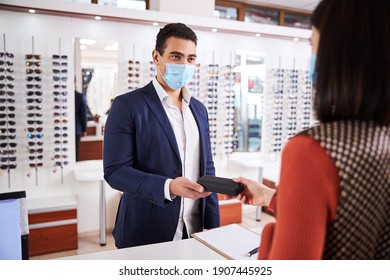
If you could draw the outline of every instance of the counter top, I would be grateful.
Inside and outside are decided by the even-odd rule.
[[[88,254],[84,254],[61,258],[61,260],[224,260],[224,257],[210,248],[204,245],[196,240],[192,238],[188,239],[147,245],[121,249]]]
[[[28,211],[29,214],[33,214],[45,212],[60,211],[73,209],[77,208],[77,201],[74,195],[65,195],[61,196],[46,197],[32,198],[27,198],[26,202]]]

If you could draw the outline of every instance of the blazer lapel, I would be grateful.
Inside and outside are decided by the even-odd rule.
[[[150,109],[155,116],[161,127],[164,132],[169,140],[169,141],[179,160],[181,162],[180,154],[178,148],[175,136],[169,120],[163,107],[156,91],[151,81],[145,88],[145,93],[144,98]]]

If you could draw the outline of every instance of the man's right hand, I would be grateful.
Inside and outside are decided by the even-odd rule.
[[[177,178],[171,181],[169,187],[171,195],[176,195],[187,198],[194,199],[198,199],[204,197],[205,197],[211,194],[211,192],[206,192],[203,187],[199,184],[194,182],[187,178],[183,177],[177,177]]]

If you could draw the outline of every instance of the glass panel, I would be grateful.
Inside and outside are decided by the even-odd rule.
[[[214,17],[217,17],[222,19],[237,20],[238,16],[237,8],[226,7],[220,6],[215,6],[214,15]]]
[[[246,8],[245,11],[245,22],[249,22],[266,24],[273,25],[279,25],[279,12],[277,11],[266,10],[255,8]]]
[[[293,27],[297,28],[310,29],[310,18],[309,16],[299,15],[295,14],[285,13],[285,18],[284,25],[286,26]]]
[[[111,6],[115,6],[120,8],[124,8],[140,10],[146,10],[146,1],[144,0],[99,0],[98,3],[100,5]]]

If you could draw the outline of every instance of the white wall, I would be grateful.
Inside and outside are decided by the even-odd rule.
[[[147,25],[101,21],[23,13],[0,11],[0,35],[5,33],[7,50],[20,57],[18,64],[24,72],[23,55],[32,52],[32,36],[34,36],[35,52],[43,55],[44,59],[49,60],[51,55],[59,52],[59,38],[61,38],[61,49],[63,54],[68,54],[70,63],[68,89],[69,93],[73,92],[73,43],[74,37],[105,40],[115,40],[119,42],[119,55],[120,67],[133,57],[146,62],[151,60],[151,53],[155,44],[155,38],[160,27]],[[20,163],[17,169],[11,171],[12,188],[8,189],[8,175],[2,170],[0,174],[0,192],[27,190],[27,197],[43,197],[61,194],[76,194],[78,201],[78,232],[96,231],[99,227],[98,218],[99,195],[97,182],[81,183],[74,180],[72,171],[74,164],[74,146],[70,145],[70,165],[64,169],[64,184],[61,184],[61,178],[58,172],[53,174],[51,166],[39,169],[39,186],[35,185],[34,173],[29,178],[27,174],[31,171],[25,163]],[[252,36],[216,33],[195,30],[198,36],[198,62],[204,64],[217,63],[223,65],[233,63],[235,51],[239,49],[250,50],[260,52],[265,55],[267,68],[278,67],[280,58],[282,58],[282,67],[292,67],[294,59],[298,68],[306,68],[310,53],[310,48],[307,42],[295,42],[288,40],[264,38],[256,38]],[[113,227],[118,199],[118,193],[107,187],[107,227]],[[74,144],[74,116],[70,113],[69,120],[69,142]],[[17,149],[27,149],[22,145],[28,141],[24,138],[23,125],[18,123],[20,131],[19,145]],[[73,112],[73,94],[68,94],[69,112]],[[25,90],[21,85],[17,92],[23,96]],[[3,38],[0,40],[0,50],[3,51]],[[45,118],[50,123],[50,111]],[[52,90],[48,85],[49,96]],[[49,72],[47,78],[51,79]]]
[[[150,10],[155,10],[159,11],[166,12],[181,14],[189,14],[199,16],[205,16],[212,17],[214,11],[215,5],[215,1],[205,0],[198,0],[195,2],[192,0],[179,0],[181,1],[173,0],[150,0]]]

